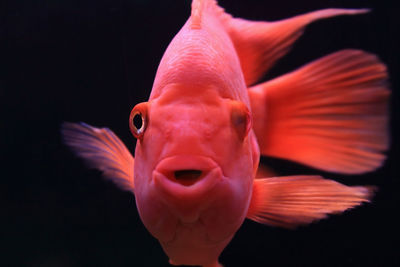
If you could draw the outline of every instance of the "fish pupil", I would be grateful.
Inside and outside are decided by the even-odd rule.
[[[140,130],[143,126],[143,120],[141,114],[136,114],[133,119],[133,125],[134,125],[136,129]]]

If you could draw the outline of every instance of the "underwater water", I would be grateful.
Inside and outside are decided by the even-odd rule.
[[[110,0],[50,1],[6,0],[5,8],[1,10],[0,37],[0,89],[1,113],[0,152],[3,169],[0,190],[0,197],[3,208],[0,225],[1,266],[168,266],[168,260],[157,241],[147,232],[138,215],[133,194],[118,190],[111,182],[102,180],[99,171],[90,170],[61,143],[60,124],[64,121],[82,121],[98,127],[107,127],[113,130],[132,152],[136,141],[131,135],[128,125],[129,113],[135,104],[147,100],[159,61],[169,42],[182,26],[190,14],[190,1],[162,0]],[[399,58],[398,47],[399,23],[393,1],[330,0],[290,1],[222,0],[218,3],[229,13],[241,18],[272,21],[327,7],[358,8],[372,8],[372,13],[364,15],[339,17],[317,22],[309,26],[290,52],[266,75],[265,80],[275,77],[295,69],[310,61],[344,48],[357,48],[376,54],[388,67],[392,91],[391,110],[391,146],[385,165],[374,172],[363,175],[347,176],[323,172],[282,160],[263,158],[263,162],[273,167],[280,175],[301,174],[319,174],[348,185],[377,185],[379,190],[372,203],[293,231],[269,227],[246,220],[234,238],[221,255],[220,260],[226,267],[245,266],[394,266],[399,264],[398,196],[400,173],[397,162],[400,158],[399,141]]]

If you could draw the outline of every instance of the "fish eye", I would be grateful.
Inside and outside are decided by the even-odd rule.
[[[142,114],[138,112],[136,112],[133,116],[132,122],[131,122],[133,130],[134,135],[138,138],[138,136],[139,136],[144,132],[144,128],[145,122]]]
[[[247,136],[252,126],[252,122],[250,113],[247,107],[244,103],[237,101],[232,101],[231,104],[231,122],[238,135],[238,136],[242,141]]]
[[[142,139],[142,138],[147,126],[147,103],[139,103],[141,104],[136,105],[131,112],[130,117],[129,125],[132,133],[137,139]]]
[[[144,126],[144,121],[143,117],[140,113],[136,113],[133,118],[132,124],[133,122],[133,124],[136,128],[137,129],[142,130],[143,124]]]

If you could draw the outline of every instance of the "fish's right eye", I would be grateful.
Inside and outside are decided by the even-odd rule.
[[[135,106],[131,112],[129,122],[130,129],[133,135],[138,139],[142,139],[148,123],[147,114],[147,102],[143,103],[141,103]]]
[[[136,129],[138,129],[138,131],[143,130],[144,122],[144,120],[142,114],[138,113],[137,113],[133,116],[133,120],[132,122]]]

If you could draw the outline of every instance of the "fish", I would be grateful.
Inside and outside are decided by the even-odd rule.
[[[167,48],[158,67],[148,101],[135,105],[129,116],[129,128],[136,141],[134,157],[117,136],[108,128],[99,128],[83,123],[64,122],[61,129],[64,142],[91,167],[100,170],[105,178],[114,182],[117,187],[134,194],[139,215],[145,227],[159,242],[172,265],[199,265],[205,267],[220,267],[219,256],[246,219],[270,226],[293,229],[325,218],[331,214],[338,214],[364,203],[370,202],[376,190],[374,186],[350,186],[316,175],[276,176],[260,165],[260,156],[268,156],[289,160],[327,172],[356,175],[374,171],[384,164],[389,143],[388,128],[388,104],[390,93],[386,66],[377,56],[361,50],[344,49],[315,60],[291,72],[267,81],[260,81],[278,60],[288,53],[295,42],[312,22],[337,16],[365,14],[369,9],[324,9],[273,22],[244,20],[228,14],[215,0],[192,0],[190,17]]]

